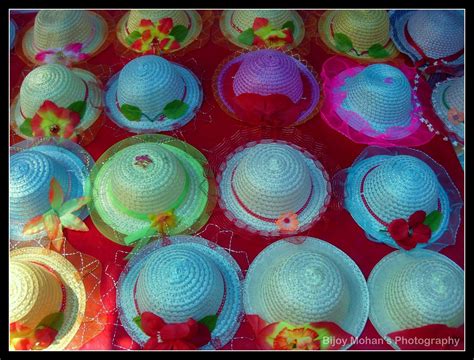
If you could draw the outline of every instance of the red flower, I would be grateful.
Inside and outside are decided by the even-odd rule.
[[[265,18],[262,18],[258,17],[254,19],[254,22],[252,28],[255,31],[259,30],[260,28],[265,27],[269,25],[269,20]]]
[[[35,337],[37,341],[35,346],[39,346],[41,348],[46,348],[53,342],[57,335],[58,331],[54,329],[47,327],[42,327],[44,328],[37,329],[35,332]]]
[[[418,243],[427,243],[431,237],[431,228],[423,223],[426,217],[426,213],[420,210],[413,213],[407,221],[403,219],[394,219],[389,225],[387,229],[391,236],[400,247],[406,250],[410,250],[416,247]]]
[[[45,100],[34,116],[31,121],[31,128],[34,136],[43,136],[47,137],[52,136],[57,136],[70,139],[74,141],[76,137],[75,130],[76,126],[80,123],[80,116],[77,112],[64,108],[58,106],[53,102],[49,100]]]
[[[169,18],[163,18],[159,20],[159,25],[158,23],[157,30],[161,33],[167,35],[170,33],[173,27],[173,19],[168,17]]]

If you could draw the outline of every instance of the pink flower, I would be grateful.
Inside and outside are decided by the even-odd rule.
[[[87,59],[89,55],[81,52],[83,45],[82,43],[72,43],[60,48],[49,49],[38,53],[35,57],[36,60],[42,63],[48,64],[55,63],[60,63],[64,65],[69,66],[73,64]]]

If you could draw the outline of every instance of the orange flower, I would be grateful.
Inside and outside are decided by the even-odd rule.
[[[281,330],[275,338],[273,344],[273,348],[276,350],[291,350],[295,349],[300,350],[320,350],[320,341],[316,339],[319,337],[318,333],[313,330],[309,328],[297,328],[290,330],[286,327],[282,330]]]
[[[457,125],[464,123],[464,112],[459,111],[457,108],[450,108],[448,112],[448,119],[452,124]]]
[[[288,213],[283,214],[277,219],[275,223],[280,231],[283,231],[292,232],[297,230],[299,226],[299,222],[297,216],[297,214],[292,212],[288,212]]]
[[[64,108],[58,106],[50,100],[46,100],[41,106],[31,121],[31,128],[34,136],[42,136],[46,137],[53,136],[57,136],[73,140],[76,138],[75,129],[80,122],[80,116],[77,112]]]
[[[170,229],[176,226],[176,216],[172,210],[155,215],[150,215],[149,218],[151,221],[151,227],[155,228],[160,234],[167,233],[169,229]]]

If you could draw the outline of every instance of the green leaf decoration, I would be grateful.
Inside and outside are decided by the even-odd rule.
[[[380,44],[373,44],[368,50],[368,55],[373,58],[384,58],[388,56],[389,54],[387,50]]]
[[[63,203],[64,199],[64,193],[62,188],[58,181],[53,177],[50,182],[49,199],[51,206],[53,210],[58,211]]]
[[[58,213],[60,217],[66,214],[74,212],[78,210],[83,206],[87,204],[90,200],[90,197],[85,196],[83,197],[82,197],[71,199],[65,202],[60,208],[58,212]]]
[[[20,132],[25,135],[29,137],[32,137],[33,135],[31,124],[32,119],[30,118],[26,118],[19,128]]]
[[[68,109],[75,112],[79,114],[80,118],[82,119],[85,113],[86,107],[86,102],[84,101],[77,101],[68,106]]]
[[[177,42],[182,43],[185,39],[187,35],[189,30],[185,26],[181,25],[177,25],[173,27],[169,34],[169,35],[174,37]]]
[[[183,116],[187,111],[189,107],[190,106],[180,100],[174,100],[166,105],[164,108],[163,113],[167,118],[172,119],[177,119]]]
[[[254,38],[254,32],[252,28],[249,28],[241,33],[238,37],[238,41],[243,44],[249,46],[250,46],[253,44]]]
[[[206,326],[209,330],[209,332],[211,332],[215,329],[217,321],[217,315],[210,315],[205,317],[199,321],[198,322]]]
[[[57,331],[60,329],[63,323],[64,319],[64,313],[62,312],[57,312],[47,316],[39,323],[38,327],[48,327],[53,329]]]
[[[135,30],[126,38],[126,42],[130,45],[132,45],[137,39],[141,38],[141,33],[139,31]]]
[[[344,34],[340,33],[335,33],[334,35],[334,39],[336,47],[338,50],[345,53],[349,51],[353,48],[353,46],[352,42],[349,37]]]
[[[434,232],[438,229],[441,223],[442,219],[442,213],[436,210],[426,216],[425,221],[422,223],[430,227],[431,231]]]
[[[283,24],[282,29],[288,28],[291,32],[293,34],[295,30],[295,26],[293,21],[288,21]]]
[[[141,323],[141,315],[136,316],[134,319],[133,317],[133,321],[142,331],[143,329]]]
[[[133,121],[140,121],[140,120],[142,116],[142,112],[138,107],[131,105],[127,104],[123,104],[122,106],[121,104],[120,110],[122,113],[128,120]]]

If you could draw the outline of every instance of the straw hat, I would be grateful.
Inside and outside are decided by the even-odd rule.
[[[460,209],[463,203],[458,191],[443,167],[421,151],[405,148],[384,149],[376,147],[368,147],[354,162],[346,172],[344,205],[359,226],[363,229],[370,240],[383,243],[396,248],[400,247],[386,230],[391,222],[396,219],[407,219],[414,213],[420,210],[424,211],[427,215],[436,210],[441,212],[441,220],[438,229],[432,232],[431,237],[427,243],[418,243],[417,248],[425,247],[436,250],[440,249],[455,242],[460,219]]]
[[[422,249],[418,249],[410,252],[395,251],[384,257],[373,269],[368,280],[368,286],[370,297],[370,320],[378,332],[391,345],[396,348],[395,344],[387,335],[396,331],[415,328],[432,324],[444,324],[450,327],[460,326],[464,321],[464,272],[458,265],[445,256],[433,251]]]
[[[244,284],[243,301],[246,314],[256,314],[268,323],[284,321],[296,325],[300,325],[312,322],[327,321],[334,322],[347,332],[356,337],[360,335],[368,318],[369,308],[369,299],[366,281],[362,273],[355,262],[346,254],[336,247],[322,240],[309,237],[296,237],[277,241],[264,249],[254,260],[248,269]]]
[[[85,101],[85,110],[80,120],[80,124],[75,127],[75,133],[80,134],[91,128],[94,123],[98,120],[102,112],[102,93],[100,80],[91,72],[77,68],[71,69],[60,64],[47,64],[35,68],[23,79],[19,93],[11,104],[11,124],[16,133],[23,138],[31,138],[31,136],[23,133],[20,129],[24,122],[34,117],[48,99],[58,107],[63,108],[67,108],[73,104],[81,101]]]
[[[236,261],[222,248],[200,237],[186,236],[173,236],[163,241],[156,241],[143,248],[127,265],[119,279],[117,295],[117,304],[121,321],[127,332],[135,341],[142,345],[147,341],[148,337],[136,324],[133,319],[145,311],[152,312],[168,323],[184,322],[190,318],[198,321],[206,316],[218,314],[217,323],[211,334],[212,341],[202,348],[205,349],[220,348],[232,339],[239,326],[242,312],[241,285],[242,274]]]
[[[431,64],[437,60],[449,65],[458,65],[464,63],[464,15],[463,11],[457,10],[393,10],[389,11],[391,26],[391,38],[399,50],[409,56],[413,62],[417,62],[421,65],[426,62]]]
[[[231,60],[227,59],[218,67],[214,76],[215,97],[223,110],[239,120],[250,122],[263,122],[267,125],[299,125],[313,116],[316,111],[320,97],[319,85],[315,74],[305,62],[298,58],[277,50],[263,49],[236,55]],[[254,100],[243,102],[244,98],[249,96]],[[253,119],[253,110],[257,118]],[[252,105],[256,109],[250,109]],[[285,101],[286,105],[282,105]]]
[[[10,240],[21,241],[26,241],[47,235],[45,231],[34,235],[23,235],[23,227],[33,217],[44,214],[51,206],[48,197],[51,179],[54,177],[62,187],[65,201],[87,195],[89,186],[88,180],[89,172],[94,163],[92,157],[79,145],[67,140],[60,141],[54,138],[36,138],[32,140],[26,140],[14,145],[10,149],[10,171],[9,188]],[[75,214],[83,220],[88,216],[88,212],[85,208]]]
[[[169,131],[183,126],[193,119],[202,103],[203,97],[202,87],[197,77],[189,70],[182,66],[155,55],[147,55],[132,60],[118,73],[109,80],[105,92],[105,102],[107,115],[119,126],[136,133]],[[179,105],[178,109],[167,110],[175,104]],[[126,112],[123,108],[133,109],[131,115]]]
[[[464,118],[464,76],[456,78],[451,78],[437,84],[432,94],[432,102],[434,110],[445,126],[448,131],[454,133],[461,142],[464,142],[464,122],[457,124],[452,123],[449,118],[452,116],[450,112],[454,111],[459,117],[461,112]]]
[[[10,49],[12,49],[14,47],[16,34],[17,30],[17,26],[13,19],[10,18]]]
[[[126,236],[150,226],[149,215],[156,215],[172,211],[176,218],[176,225],[167,230],[169,235],[174,235],[196,231],[207,222],[213,206],[214,188],[212,171],[208,169],[207,160],[199,151],[190,145],[174,138],[162,135],[139,135],[124,140],[112,146],[100,157],[91,173],[92,192],[91,213],[92,220],[101,233],[112,241],[123,244]]]
[[[86,310],[86,293],[84,285],[76,269],[66,258],[55,252],[43,248],[33,247],[26,247],[10,252],[10,278],[9,323],[18,322],[33,329],[47,316],[59,311],[63,312],[64,320],[53,343],[46,349],[50,350],[60,350],[65,348],[73,338],[80,326]]]
[[[228,155],[227,160],[221,165],[218,179],[220,195],[219,201],[221,208],[225,209],[226,216],[235,221],[237,226],[242,227],[265,236],[277,236],[283,233],[295,233],[305,230],[318,220],[324,211],[329,201],[331,189],[327,173],[319,162],[310,154],[295,145],[281,141],[267,140],[262,140],[261,143],[252,142],[238,148]],[[283,230],[279,224],[283,221],[290,225],[297,218],[297,223],[290,229]]]
[[[27,30],[23,38],[22,45],[22,49],[25,56],[33,63],[40,63],[34,58],[37,54],[43,51],[54,49],[63,48],[70,44],[78,43],[82,44],[81,52],[90,56],[95,55],[106,41],[108,34],[108,25],[104,18],[95,12],[87,10],[40,10],[35,18],[34,26]]]
[[[239,35],[246,31],[253,28],[255,20],[259,18],[267,20],[270,27],[274,30],[282,29],[288,22],[292,22],[291,36],[293,41],[284,48],[287,49],[292,49],[298,46],[303,40],[305,33],[304,23],[297,11],[293,10],[257,9],[252,9],[248,10],[224,10],[221,15],[219,21],[220,29],[225,38],[233,44],[241,48],[247,49],[251,49],[253,45],[247,45],[239,40]]]
[[[388,13],[384,10],[329,10],[323,14],[318,23],[318,27],[319,35],[324,44],[331,50],[335,52],[358,60],[377,61],[386,61],[397,56],[398,52],[391,40],[389,31],[390,25]]]

